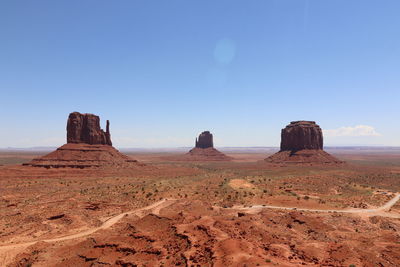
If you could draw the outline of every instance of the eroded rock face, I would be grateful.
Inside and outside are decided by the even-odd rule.
[[[204,131],[199,135],[198,140],[196,137],[195,147],[198,148],[206,148],[213,147],[213,135],[208,131]]]
[[[109,121],[107,121],[105,133],[100,127],[100,120],[98,116],[91,114],[82,114],[78,112],[74,112],[69,114],[67,125],[67,143],[48,154],[38,158],[33,159],[31,162],[22,164],[28,166],[50,168],[93,168],[114,167],[116,166],[125,168],[135,168],[139,166],[145,166],[128,156],[121,153],[116,149],[112,145],[109,126]]]
[[[286,164],[288,163],[293,164],[307,165],[320,164],[343,164],[344,162],[339,160],[323,150],[323,137],[321,128],[313,121],[293,121],[281,131],[281,150],[265,159],[266,161],[271,163]]]
[[[283,129],[281,133],[281,151],[297,151],[305,149],[319,150],[323,150],[323,136],[321,128],[313,121],[293,121]]]
[[[100,118],[93,114],[82,114],[78,112],[74,112],[69,114],[67,125],[67,143],[84,143],[93,145],[96,144],[108,145],[112,145],[109,127],[109,122],[107,119],[106,133],[100,127]]]

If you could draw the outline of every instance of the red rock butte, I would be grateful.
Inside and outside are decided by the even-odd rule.
[[[195,145],[195,147],[188,152],[184,157],[188,160],[195,161],[228,161],[232,159],[232,158],[219,151],[212,146],[214,146],[213,141],[213,136],[209,131],[205,131],[200,134],[198,138],[196,138]]]
[[[195,141],[195,147],[187,153],[183,155],[165,157],[166,159],[176,161],[228,161],[234,159],[230,157],[219,151],[213,147],[213,135],[208,131],[203,131]]]
[[[267,162],[276,163],[286,163],[309,164],[315,163],[318,164],[338,164],[342,162],[323,150],[323,134],[321,128],[313,121],[294,121],[281,130],[281,142],[280,151],[271,156],[266,159]]]
[[[96,144],[108,145],[112,145],[109,127],[110,123],[107,119],[106,126],[106,133],[100,127],[100,117],[93,114],[82,114],[78,112],[69,113],[69,117],[67,123],[67,143],[84,143],[93,145]]]
[[[30,162],[23,165],[50,168],[61,168],[65,167],[78,168],[95,167],[118,166],[131,166],[138,162],[121,153],[112,146],[110,131],[110,124],[108,120],[107,121],[105,133],[100,127],[100,118],[93,114],[82,114],[78,112],[69,113],[67,124],[67,143],[56,150],[42,157],[34,159]]]
[[[213,136],[209,131],[205,131],[201,133],[197,139],[196,137],[195,146],[197,148],[201,148],[205,149],[206,148],[213,147]]]

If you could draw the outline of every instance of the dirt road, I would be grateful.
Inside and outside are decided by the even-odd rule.
[[[371,216],[380,216],[394,218],[400,218],[400,214],[392,213],[388,212],[400,199],[400,193],[396,193],[394,197],[389,201],[383,205],[377,208],[371,209],[361,209],[357,208],[341,209],[313,209],[294,207],[275,206],[269,205],[255,205],[250,207],[236,206],[228,209],[233,209],[247,211],[250,213],[254,212],[258,212],[263,209],[276,209],[289,210],[306,211],[310,212],[339,213],[344,213],[363,214],[367,214]]]
[[[4,266],[17,254],[23,251],[25,248],[38,242],[55,242],[68,240],[75,239],[83,237],[88,236],[100,230],[108,229],[118,222],[124,217],[133,214],[142,217],[146,215],[150,210],[154,214],[158,215],[161,209],[166,207],[172,204],[176,200],[170,199],[164,199],[148,206],[116,215],[106,220],[101,226],[93,228],[74,234],[48,239],[43,239],[22,243],[14,244],[0,245],[0,266]]]
[[[16,254],[20,253],[27,247],[41,241],[44,242],[57,242],[80,238],[90,235],[100,230],[108,229],[118,222],[124,217],[133,214],[142,217],[149,213],[149,211],[154,214],[159,214],[160,210],[170,205],[176,201],[172,199],[164,199],[146,207],[122,213],[114,216],[106,220],[101,226],[86,230],[79,233],[54,238],[37,240],[23,243],[15,244],[0,245],[0,265],[4,266],[14,258]],[[250,207],[236,206],[229,208],[223,208],[226,209],[230,209],[239,210],[250,213],[256,213],[264,209],[271,209],[292,210],[312,212],[331,213],[345,213],[358,214],[372,216],[380,216],[394,218],[400,218],[400,214],[388,212],[400,199],[400,193],[396,193],[393,198],[382,206],[372,209],[362,209],[354,208],[338,210],[334,209],[313,209],[293,207],[289,207],[265,205],[255,205]]]

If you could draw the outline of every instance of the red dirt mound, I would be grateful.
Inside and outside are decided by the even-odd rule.
[[[108,145],[100,145],[78,144],[69,143],[62,146],[56,150],[42,157],[34,159],[30,162],[26,164],[31,166],[38,167],[55,168],[66,167],[83,168],[88,167],[117,166],[127,165],[138,162],[121,153],[113,147]]]
[[[303,149],[305,150],[293,151],[281,151],[265,159],[265,161],[273,163],[281,163],[302,164],[316,163],[319,164],[340,164],[345,162],[339,160],[323,150],[319,150]]]
[[[185,156],[191,160],[195,160],[214,161],[222,161],[231,160],[232,158],[212,147],[211,147],[203,149],[204,148],[194,148],[189,151]]]
[[[233,159],[233,158],[228,156],[214,148],[210,147],[208,148],[194,148],[192,149],[187,153],[183,155],[169,157],[165,157],[166,159],[174,161],[229,161]]]

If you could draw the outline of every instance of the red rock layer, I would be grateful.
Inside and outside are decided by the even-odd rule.
[[[293,121],[283,129],[281,133],[281,151],[296,151],[304,149],[323,149],[323,136],[321,128],[313,121]]]
[[[303,149],[305,150],[293,151],[280,151],[264,160],[271,163],[283,163],[304,164],[308,164],[312,163],[321,164],[337,164],[344,163],[323,150],[317,150]]]
[[[69,117],[67,123],[67,143],[81,143],[92,144],[112,145],[109,127],[109,122],[107,119],[106,133],[100,127],[100,117],[93,114],[82,114],[78,112],[69,113]]]
[[[62,146],[56,150],[42,157],[35,159],[25,165],[37,167],[56,168],[68,167],[75,168],[97,167],[110,166],[126,166],[136,162],[138,162],[121,153],[113,147],[108,145],[100,145],[78,144],[69,143]]]
[[[201,161],[225,161],[232,160],[232,158],[228,156],[214,148],[210,147],[208,148],[194,148],[192,149],[185,155],[188,160]]]
[[[321,128],[313,121],[293,121],[283,129],[281,133],[281,150],[277,153],[265,159],[267,162],[278,163],[313,164],[311,163],[324,164],[335,164],[344,163],[323,150],[323,134]]]
[[[213,147],[213,135],[208,131],[204,131],[199,135],[198,140],[196,137],[195,147],[198,148],[206,148]]]
[[[182,155],[176,156],[172,156],[164,157],[164,159],[174,161],[229,161],[233,159],[233,158],[228,156],[214,148],[193,148],[187,153]]]

